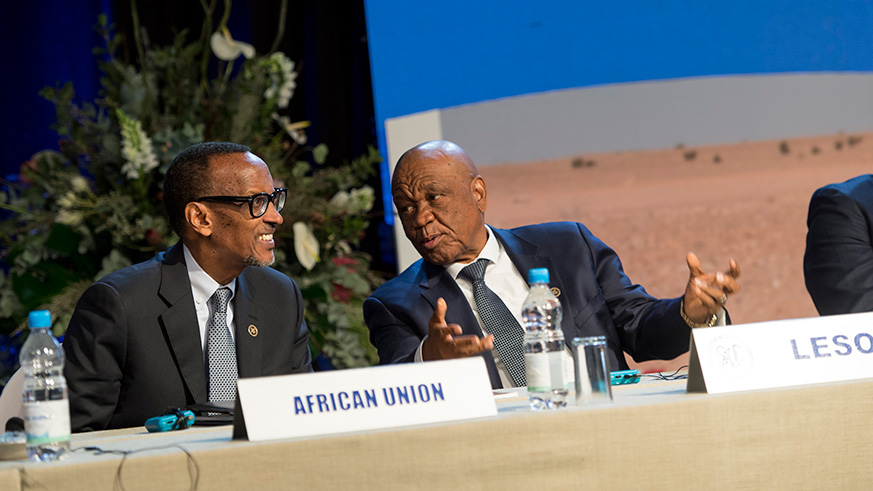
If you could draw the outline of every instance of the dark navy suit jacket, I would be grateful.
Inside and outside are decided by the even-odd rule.
[[[628,369],[622,351],[626,351],[637,361],[674,358],[689,349],[690,329],[680,316],[680,299],[659,300],[649,295],[641,286],[633,284],[625,274],[617,254],[580,223],[561,222],[528,226],[510,230],[492,229],[522,276],[526,276],[529,269],[544,267],[550,270],[550,286],[558,288],[563,311],[562,330],[568,343],[573,337],[606,336],[610,370]],[[483,335],[479,325],[465,297],[445,268],[419,260],[400,274],[377,289],[364,303],[364,316],[370,331],[370,340],[378,350],[381,364],[411,362],[422,339],[428,334],[428,324],[438,298],[443,297],[447,303],[446,322],[459,324],[465,334]],[[482,353],[494,388],[502,387],[491,352]]]
[[[810,201],[807,224],[808,230],[804,266],[805,284],[819,313],[825,315],[873,311],[873,174],[856,177],[845,182],[827,185],[815,191]]]
[[[203,350],[190,282],[182,248],[180,244],[150,260],[112,273],[88,288],[79,301],[70,322],[63,344],[66,356],[65,374],[69,387],[72,431],[99,430],[143,425],[147,418],[160,415],[169,407],[180,407],[208,401]],[[311,359],[308,345],[309,333],[303,317],[303,300],[297,285],[285,275],[270,268],[247,267],[238,277],[233,303],[238,372],[241,378],[307,372],[311,371]]]

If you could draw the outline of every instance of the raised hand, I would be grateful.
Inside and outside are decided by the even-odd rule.
[[[698,257],[690,251],[685,258],[690,272],[689,280],[685,291],[684,302],[685,315],[695,323],[706,323],[712,315],[722,309],[729,296],[739,292],[742,288],[737,280],[741,273],[739,266],[734,259],[729,259],[729,269],[723,272],[705,273],[702,269]]]
[[[422,357],[424,361],[465,357],[475,355],[493,348],[493,335],[482,337],[475,335],[462,335],[462,328],[457,324],[447,324],[445,320],[445,314],[447,310],[447,305],[443,298],[439,298],[435,309],[428,325],[428,336],[422,346]]]

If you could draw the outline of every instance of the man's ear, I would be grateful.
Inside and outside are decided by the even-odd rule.
[[[212,235],[213,230],[213,222],[211,212],[207,206],[202,203],[194,202],[189,202],[186,206],[184,211],[186,221],[193,231],[199,235],[204,237]]]
[[[485,213],[487,206],[487,191],[484,179],[480,176],[475,176],[471,182],[471,190],[476,199],[479,211]]]

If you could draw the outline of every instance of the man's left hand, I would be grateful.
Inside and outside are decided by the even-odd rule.
[[[728,271],[706,274],[702,269],[698,257],[690,251],[685,258],[690,271],[690,277],[685,291],[684,302],[685,315],[694,322],[704,324],[715,314],[722,309],[729,296],[739,292],[741,288],[737,280],[740,275],[740,269],[735,260],[730,259]]]

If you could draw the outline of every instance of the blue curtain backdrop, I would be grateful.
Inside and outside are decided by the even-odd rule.
[[[2,154],[0,175],[17,174],[20,164],[29,159],[34,152],[47,148],[57,148],[57,134],[49,127],[54,118],[54,106],[37,95],[39,90],[48,85],[73,81],[78,95],[85,99],[94,99],[99,88],[99,75],[91,51],[101,40],[92,27],[96,24],[98,13],[111,11],[109,0],[84,0],[73,2],[57,0],[3,2],[0,34],[8,59],[3,82],[0,86],[0,105],[3,116],[0,120],[0,133],[5,144]]]

